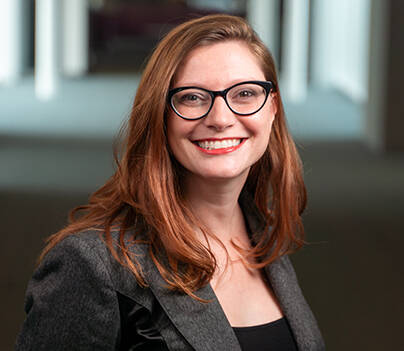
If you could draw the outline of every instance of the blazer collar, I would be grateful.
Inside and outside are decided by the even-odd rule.
[[[196,351],[227,350],[241,351],[238,341],[210,284],[195,292],[200,298],[211,301],[207,303],[200,302],[182,293],[172,292],[166,288],[166,284],[150,256],[146,254],[139,258],[146,275],[151,290],[170,319],[178,330]],[[265,273],[280,304],[282,309],[290,324],[295,338],[299,345],[299,335],[308,328],[301,323],[305,320],[305,314],[311,313],[306,305],[294,275],[290,276],[290,263],[288,257],[282,257],[265,268]],[[252,234],[256,233],[263,229],[263,218],[249,196],[243,193],[240,197],[240,203],[248,226]],[[302,303],[303,308],[296,310],[296,302]]]
[[[161,276],[157,268],[149,257],[145,256],[144,268],[148,278],[149,287],[170,319],[189,344],[197,351],[205,351],[230,350],[241,351],[238,341],[210,284],[207,285],[196,292],[197,296],[211,302],[205,303],[200,302],[185,294],[171,291],[164,287],[168,285]]]
[[[142,266],[146,273],[148,283],[154,295],[170,319],[178,330],[195,350],[200,351],[207,351],[228,350],[241,351],[240,345],[228,320],[210,284],[207,285],[196,292],[197,296],[211,302],[203,303],[198,301],[182,293],[173,292],[165,288],[167,284],[161,276],[157,268],[147,253],[143,258]],[[252,203],[250,196],[243,190],[239,201],[249,228],[253,234],[262,228],[262,218],[256,208]]]
[[[324,350],[325,348],[321,334],[314,316],[302,293],[293,267],[288,256],[284,255],[265,267],[264,271],[282,310],[288,321],[298,346],[299,350]],[[265,221],[263,217],[256,206],[253,198],[247,191],[243,191],[240,196],[240,205],[242,209],[248,225],[252,234],[251,240],[256,241],[255,235],[261,235],[263,230],[265,230]]]

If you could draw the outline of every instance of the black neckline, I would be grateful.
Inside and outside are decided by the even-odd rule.
[[[286,318],[284,316],[279,319],[266,323],[257,325],[240,327],[236,327],[232,326],[233,330],[240,331],[248,331],[252,330],[259,329],[271,326],[275,324],[277,324],[281,322]]]

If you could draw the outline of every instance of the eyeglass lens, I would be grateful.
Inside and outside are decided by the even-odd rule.
[[[266,91],[262,86],[252,83],[248,83],[244,84],[238,85],[228,91],[226,95],[226,102],[232,111],[238,114],[244,115],[253,114],[262,107],[266,100]],[[196,88],[188,88],[173,94],[171,102],[177,113],[186,118],[193,119],[199,118],[207,113],[213,104],[212,95],[208,92],[202,89]]]

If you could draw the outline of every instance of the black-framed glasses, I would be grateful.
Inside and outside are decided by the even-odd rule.
[[[273,82],[269,81],[244,81],[236,84],[222,91],[214,91],[199,87],[193,86],[178,87],[170,90],[168,94],[168,100],[171,107],[176,114],[180,117],[187,120],[197,120],[206,116],[212,108],[216,97],[221,96],[225,101],[230,110],[234,113],[241,116],[246,116],[251,115],[259,111],[265,104],[270,93],[275,90],[275,86]]]

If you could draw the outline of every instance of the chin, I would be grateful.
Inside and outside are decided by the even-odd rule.
[[[248,175],[248,170],[234,170],[236,169],[218,170],[213,171],[201,172],[199,175],[200,178],[208,180],[220,181],[231,180]]]

